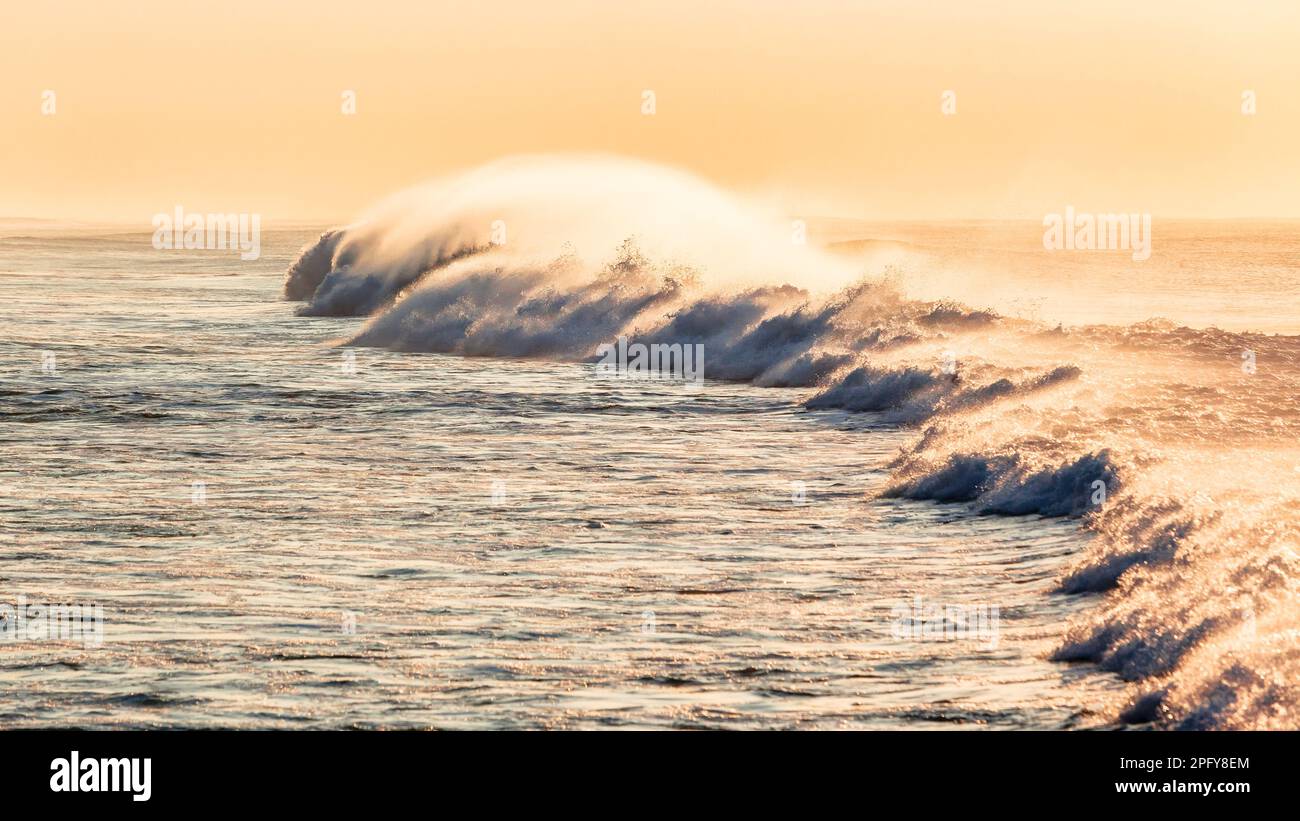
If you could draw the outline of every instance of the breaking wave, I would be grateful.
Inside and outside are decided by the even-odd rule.
[[[1300,555],[1300,411],[1300,338],[1179,327],[1158,320],[1131,326],[1051,327],[953,303],[908,300],[895,278],[863,275],[850,261],[791,241],[791,225],[682,173],[609,158],[527,158],[499,163],[395,197],[353,225],[325,233],[289,268],[284,296],[304,302],[301,314],[369,316],[351,344],[407,351],[591,361],[598,346],[625,334],[632,342],[704,345],[707,377],[806,390],[805,407],[870,413],[916,431],[915,442],[896,458],[886,496],[967,505],[978,514],[1074,516],[1096,536],[1061,578],[1060,594],[1096,597],[1088,614],[1066,628],[1055,658],[1092,661],[1135,683],[1126,703],[1113,705],[1116,720],[1183,728],[1300,728]]]

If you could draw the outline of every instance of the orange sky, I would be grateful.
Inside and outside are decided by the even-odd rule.
[[[620,153],[681,166],[732,188],[773,195],[792,213],[886,218],[1039,217],[1071,203],[1082,211],[1152,212],[1158,216],[1300,216],[1300,5],[1290,0],[1022,2],[1018,0],[913,2],[659,0],[641,5],[599,2],[269,0],[221,3],[10,0],[0,30],[0,216],[43,216],[137,222],[179,203],[193,211],[259,212],[268,219],[347,218],[387,193],[428,177],[513,153],[587,150]],[[357,92],[357,115],[339,112],[344,89]],[[940,94],[956,91],[957,115],[940,113]],[[658,112],[641,115],[642,90],[655,90]],[[1257,93],[1258,114],[1241,114],[1241,93]],[[55,91],[56,114],[41,114],[41,93]]]

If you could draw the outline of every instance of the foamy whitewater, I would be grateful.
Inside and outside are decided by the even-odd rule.
[[[798,244],[788,219],[678,172],[614,158],[537,157],[507,160],[408,191],[305,244],[301,232],[267,237],[262,262],[148,253],[147,236],[9,234],[2,249],[7,336],[0,359],[14,380],[0,393],[8,496],[0,517],[8,548],[4,597],[103,602],[108,621],[102,648],[0,642],[0,676],[32,695],[0,716],[2,725],[581,727],[619,726],[1296,728],[1299,434],[1295,268],[1259,258],[1298,247],[1291,227],[1241,225],[1223,277],[1257,305],[1229,331],[1154,318],[1199,308],[1177,285],[1194,246],[1155,229],[1150,282],[1091,295],[1103,319],[1130,311],[1144,287],[1160,298],[1132,325],[1020,315],[972,278],[978,265],[914,232],[879,246]],[[703,345],[705,384],[594,378],[598,348],[622,337],[630,344]],[[59,374],[38,373],[44,350],[58,352]],[[205,504],[188,504],[194,478],[207,477]]]

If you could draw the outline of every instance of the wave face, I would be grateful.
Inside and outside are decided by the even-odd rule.
[[[890,277],[863,278],[843,259],[791,242],[790,225],[681,173],[610,159],[531,158],[507,161],[398,196],[351,226],[326,233],[292,265],[285,297],[305,301],[303,314],[370,316],[351,344],[410,351],[590,361],[598,346],[624,334],[632,342],[703,345],[707,377],[806,390],[807,408],[865,412],[916,430],[916,442],[897,457],[885,495],[969,506],[978,513],[1077,517],[1096,537],[1060,580],[1060,594],[1096,597],[1095,607],[1066,629],[1055,658],[1093,661],[1134,683],[1130,702],[1116,707],[1116,720],[1182,728],[1300,728],[1300,497],[1300,338],[1183,328],[1157,321],[1130,326],[1051,327],[949,302],[911,300]],[[508,236],[494,245],[490,226],[502,223]]]

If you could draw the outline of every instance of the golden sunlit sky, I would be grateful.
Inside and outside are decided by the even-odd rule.
[[[846,0],[616,3],[285,0],[211,3],[12,0],[0,28],[0,215],[136,222],[178,204],[195,211],[257,212],[269,219],[346,219],[388,193],[427,178],[516,153],[595,151],[628,155],[681,167],[733,189],[770,196],[792,212],[872,218],[1037,218],[1070,204],[1083,209],[1201,217],[1300,216],[1300,4],[1293,2],[1111,2],[850,2]],[[356,92],[356,114],[341,113],[343,90]],[[955,91],[957,114],[941,113],[943,91]],[[642,91],[655,92],[656,114],[642,115]],[[1256,114],[1241,113],[1245,90],[1255,92]],[[54,91],[55,114],[41,112],[45,90]]]

